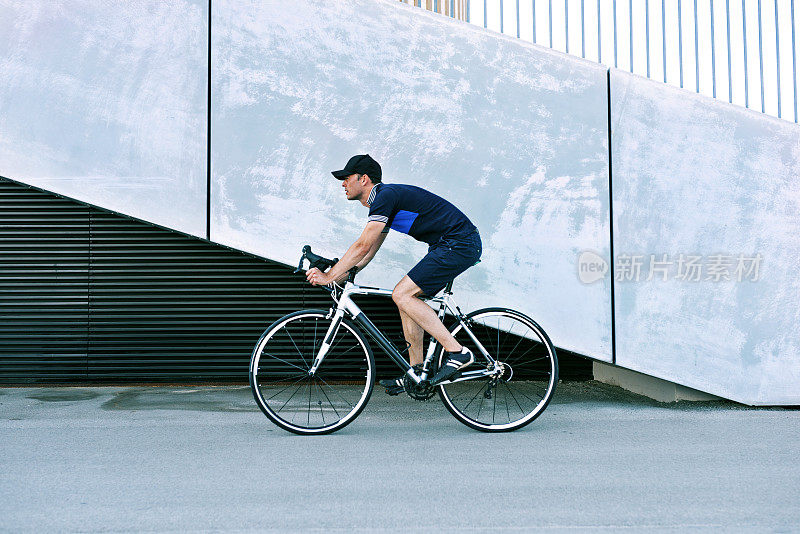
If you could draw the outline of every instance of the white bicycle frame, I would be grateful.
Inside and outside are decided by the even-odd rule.
[[[392,290],[357,285],[347,281],[338,299],[336,297],[336,286],[332,290],[332,295],[337,306],[331,309],[327,318],[333,318],[311,368],[308,373],[313,375],[324,360],[333,342],[343,318],[347,315],[360,325],[364,330],[410,378],[417,384],[428,379],[438,343],[435,339],[431,339],[423,365],[423,371],[418,375],[396,348],[352,300],[352,295],[377,295],[391,297]],[[443,319],[447,310],[459,321],[464,330],[474,343],[478,350],[488,361],[485,369],[465,372],[444,383],[450,383],[488,376],[502,372],[501,368],[469,328],[466,318],[452,298],[449,284],[442,295],[425,300],[439,305],[438,312],[439,321]]]

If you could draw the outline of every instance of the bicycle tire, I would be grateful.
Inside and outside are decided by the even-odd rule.
[[[275,321],[261,336],[253,351],[250,367],[250,384],[255,401],[264,414],[276,425],[290,432],[303,435],[327,434],[344,428],[360,414],[371,396],[374,381],[375,367],[373,354],[365,336],[350,319],[344,317],[333,339],[330,350],[314,376],[307,374],[332,320],[324,318],[330,313],[326,310],[308,309],[291,313]],[[286,409],[298,393],[302,394]]]
[[[485,308],[469,313],[465,319],[474,335],[478,338],[492,356],[505,365],[503,373],[492,387],[489,377],[445,384],[437,386],[440,398],[450,413],[464,424],[474,429],[486,432],[505,432],[519,429],[529,424],[543,413],[554,395],[558,379],[558,361],[555,349],[546,333],[534,320],[520,312],[506,308]],[[487,368],[488,361],[477,349],[473,341],[463,330],[461,323],[455,323],[449,331],[461,343],[472,350],[476,361],[460,371],[463,372]],[[492,421],[480,419],[483,404],[486,399],[492,401]],[[502,391],[503,397],[501,405],[507,416],[505,422],[496,422],[498,397]],[[471,413],[466,413],[468,408],[481,395]],[[439,353],[439,365],[443,365],[444,350]],[[520,415],[512,418],[512,412]]]

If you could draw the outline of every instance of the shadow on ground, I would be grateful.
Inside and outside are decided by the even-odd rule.
[[[30,392],[26,398],[49,403],[77,402],[112,396],[100,404],[103,409],[128,411],[149,410],[182,410],[212,412],[259,412],[247,385],[225,385],[221,386],[171,386],[111,388],[79,387],[43,388]],[[552,405],[571,405],[585,403],[595,406],[622,407],[650,407],[684,411],[707,410],[766,410],[783,408],[751,407],[724,400],[698,402],[684,401],[669,403],[662,403],[617,387],[594,381],[559,382]],[[383,396],[383,390],[377,386],[372,393],[379,398]],[[434,397],[430,402],[438,402],[438,397]]]
[[[112,398],[101,405],[104,410],[183,410],[211,412],[259,412],[248,386],[232,386],[210,387],[206,386],[198,388],[187,387],[179,388],[130,388],[115,394]]]

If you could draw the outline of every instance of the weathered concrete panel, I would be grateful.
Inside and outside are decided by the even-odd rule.
[[[206,1],[180,0],[174,1],[144,0],[120,2],[55,0],[46,2],[0,2],[0,68],[3,78],[0,88],[0,174],[4,176],[202,237],[206,226],[206,130],[208,10]]]
[[[557,345],[610,361],[610,280],[584,285],[577,278],[577,257],[586,248],[609,257],[609,216],[606,71],[603,67],[389,0],[298,0],[288,10],[285,1],[213,1],[212,6],[212,240],[292,264],[306,242],[321,254],[340,256],[366,225],[367,210],[359,204],[347,202],[340,184],[328,171],[340,168],[352,154],[368,152],[383,165],[385,181],[420,185],[450,200],[478,224],[484,243],[483,262],[457,279],[456,297],[466,309],[497,304],[522,309],[540,321]],[[360,282],[393,286],[427,249],[409,237],[392,233],[371,265],[360,275]]]
[[[738,108],[619,71],[612,71],[613,219],[615,257],[623,255],[644,255],[641,280],[617,281],[615,288],[617,364],[720,396],[752,404],[800,404],[800,314],[797,303],[800,292],[800,129],[797,125]],[[679,276],[677,263],[667,267],[667,282],[659,275],[646,282],[651,254],[677,262],[680,254],[700,256],[701,281],[688,281]],[[735,272],[741,255],[748,270],[758,261],[747,261],[760,255],[759,275]]]

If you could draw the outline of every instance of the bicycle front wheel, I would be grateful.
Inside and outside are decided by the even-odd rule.
[[[459,376],[468,376],[470,371],[497,369],[482,353],[473,339],[459,322],[451,330],[451,334],[464,346],[470,349],[475,356],[475,362],[461,371],[452,382],[438,387],[440,397],[449,411],[461,422],[474,429],[489,432],[499,432],[515,430],[529,424],[544,411],[553,396],[558,378],[558,363],[555,350],[546,333],[536,322],[520,312],[503,308],[487,308],[470,313],[465,320],[469,329],[493,359],[499,362],[499,370],[495,370],[492,375],[457,382]],[[440,366],[444,359],[443,351],[440,355]]]
[[[256,402],[266,416],[283,429],[299,434],[326,434],[342,428],[354,420],[365,406],[371,394],[374,380],[374,358],[365,337],[349,319],[343,319],[331,343],[331,348],[314,374],[309,372],[332,320],[326,318],[326,310],[303,310],[284,316],[269,327],[260,338],[252,355],[250,369],[250,384]]]

